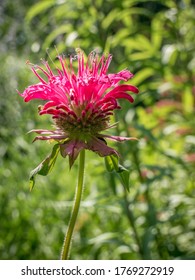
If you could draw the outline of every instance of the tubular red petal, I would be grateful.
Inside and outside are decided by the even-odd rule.
[[[41,67],[37,65],[36,64],[36,68],[40,70],[49,78],[50,78],[50,77],[49,73],[46,72],[48,71],[46,71]],[[36,71],[36,70],[35,69],[35,71]]]
[[[125,92],[115,92],[117,93],[113,93],[112,96],[113,97],[117,99],[126,99],[132,103],[134,102],[134,101],[133,97],[129,94]],[[107,97],[106,95],[105,98],[105,102],[107,98]]]
[[[57,105],[59,103],[55,101],[50,101],[48,102],[43,106],[42,110],[45,110],[51,107],[53,107]]]
[[[47,61],[42,60],[42,62],[46,67],[49,72],[50,76],[54,76],[54,75]],[[44,70],[42,69],[41,69],[42,71]],[[44,73],[45,73],[45,72],[44,71]]]
[[[112,93],[120,92],[125,91],[123,92],[130,91],[137,94],[139,92],[138,88],[132,85],[119,85],[117,86],[112,90],[105,95],[108,96],[114,94]]]
[[[47,84],[43,78],[41,78],[41,77],[33,67],[31,68],[33,72],[43,84]]]
[[[69,80],[69,76],[67,71],[65,67],[65,60],[63,60],[61,56],[58,56],[58,58],[60,61],[64,75],[65,76],[67,80]]]
[[[106,74],[107,71],[112,59],[112,55],[109,55],[104,64],[103,65],[103,66],[100,72],[100,76],[104,74]]]

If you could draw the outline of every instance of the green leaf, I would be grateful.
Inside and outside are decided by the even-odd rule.
[[[135,40],[137,43],[138,44],[142,46],[142,50],[146,50],[151,51],[151,50],[153,47],[152,43],[150,41],[146,36],[140,34],[136,36],[135,39]]]
[[[155,74],[155,70],[152,68],[147,67],[147,68],[141,70],[137,72],[135,76],[133,78],[133,83],[136,85],[142,84],[141,83]]]
[[[121,165],[119,165],[119,168],[118,173],[120,177],[121,182],[128,192],[129,192],[130,188],[129,190],[129,171]]]
[[[35,169],[31,171],[30,176],[30,191],[32,190],[35,184],[35,177],[37,174],[45,176],[49,173],[50,173],[52,169],[55,164],[59,151],[59,144],[55,144],[57,145],[54,145],[53,149],[50,155],[45,158]]]
[[[119,159],[117,155],[110,155],[111,160],[112,162],[113,168],[113,170],[114,168],[117,173],[119,169],[119,164],[118,159]]]
[[[108,172],[112,172],[114,169],[112,160],[110,156],[106,156],[104,159],[105,161],[105,165]]]
[[[70,24],[66,24],[64,25],[60,25],[62,26],[58,27],[51,32],[45,39],[44,43],[42,47],[43,49],[47,49],[55,39],[59,36],[63,34],[70,33],[71,29],[71,25]]]
[[[117,19],[120,13],[120,11],[117,7],[116,9],[112,9],[110,13],[106,16],[104,18],[101,23],[103,29],[107,30],[112,23],[113,21],[117,21]]]
[[[140,131],[142,136],[147,138],[150,142],[154,144],[158,144],[158,141],[157,140],[151,131],[153,130],[150,128],[145,127],[145,125],[138,124],[137,123],[134,127],[138,130]]]
[[[28,11],[27,16],[26,14],[26,19],[27,23],[30,23],[33,18],[39,14],[43,12],[55,4],[55,0],[47,0],[45,1],[44,1],[37,3],[31,7]]]
[[[153,54],[149,51],[145,51],[141,52],[136,52],[132,54],[130,54],[130,59],[133,61],[144,60],[152,58]]]
[[[105,162],[106,168],[108,172],[112,172],[115,171],[118,175],[122,184],[126,189],[128,192],[129,190],[129,172],[126,168],[119,164],[118,158],[119,157],[115,155],[105,156]]]
[[[161,16],[160,15],[156,17],[152,20],[151,27],[151,40],[153,47],[155,50],[159,50],[161,46],[163,37],[162,35],[163,33],[163,28]]]
[[[182,95],[182,101],[183,109],[185,113],[193,113],[194,109],[194,98],[191,87],[187,86],[186,87]]]

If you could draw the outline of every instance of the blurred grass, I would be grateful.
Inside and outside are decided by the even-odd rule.
[[[123,110],[117,112],[115,117],[119,124],[114,134],[129,135],[140,138],[138,143],[132,142],[116,145],[121,155],[121,162],[130,172],[130,193],[126,194],[118,178],[105,171],[104,160],[88,151],[85,181],[85,191],[72,246],[71,259],[195,259],[195,142],[194,117],[195,77],[195,33],[194,28],[195,19],[194,6],[191,0],[172,1],[101,0],[95,1],[84,0],[80,1],[13,1],[2,1],[0,8],[1,27],[0,34],[0,62],[2,70],[0,76],[0,259],[58,259],[70,214],[76,181],[77,165],[69,172],[68,161],[59,157],[54,169],[48,177],[38,176],[35,188],[30,194],[28,186],[29,173],[51,151],[51,146],[40,142],[32,144],[33,135],[26,133],[33,128],[50,128],[51,122],[48,116],[39,117],[36,110],[39,101],[25,104],[15,89],[21,91],[36,80],[31,72],[25,64],[26,59],[36,64],[40,58],[46,57],[46,48],[50,48],[49,53],[54,58],[56,54],[54,44],[60,53],[70,54],[77,47],[82,47],[87,54],[95,48],[102,52],[114,54],[110,71],[116,72],[127,67],[136,75],[131,81],[141,89],[133,105],[121,101]],[[141,255],[132,225],[132,218],[140,241]]]

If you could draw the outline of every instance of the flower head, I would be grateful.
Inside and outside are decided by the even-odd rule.
[[[76,56],[78,62],[77,73],[73,68],[73,59],[76,57],[70,57],[69,67],[64,57],[58,56],[59,61],[61,65],[61,69],[57,68],[57,73],[53,73],[48,63],[43,60],[44,68],[37,66],[32,66],[32,71],[38,78],[40,82],[37,84],[29,86],[24,92],[19,94],[24,98],[25,102],[35,99],[41,99],[46,101],[45,105],[39,107],[39,115],[48,114],[52,115],[55,125],[55,130],[45,130],[39,129],[33,131],[40,135],[33,140],[55,140],[59,142],[62,156],[69,156],[71,166],[82,149],[88,149],[97,153],[101,156],[105,156],[113,154],[118,154],[116,150],[106,145],[105,138],[117,141],[123,141],[133,139],[131,138],[107,135],[100,133],[112,127],[110,121],[110,117],[115,109],[120,109],[117,99],[125,99],[132,103],[134,100],[128,92],[138,93],[138,89],[134,86],[130,85],[119,84],[120,80],[128,81],[133,75],[129,70],[123,70],[114,74],[107,74],[108,68],[112,59],[111,55],[99,57],[95,52],[90,53],[85,64],[83,52],[79,49]],[[45,80],[38,72],[42,71],[46,78]]]

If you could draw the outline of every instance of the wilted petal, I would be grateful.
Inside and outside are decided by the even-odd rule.
[[[97,153],[99,155],[103,157],[106,156],[113,154],[119,155],[117,151],[114,149],[108,146],[107,145],[104,139],[99,139],[95,137],[87,144],[87,149],[92,150],[92,151]]]
[[[33,139],[33,143],[34,142],[38,140],[56,140],[57,141],[64,140],[64,136],[62,135],[50,135],[48,136],[38,136]]]
[[[134,137],[129,137],[115,136],[109,135],[99,134],[98,136],[100,137],[107,138],[114,141],[121,142],[133,140],[137,140],[138,142],[138,139]]]
[[[62,131],[58,130],[51,130],[37,129],[32,129],[34,130],[30,130],[28,133],[34,132],[38,134],[55,134],[55,135],[60,133]],[[64,137],[65,137],[65,134],[63,134]],[[63,135],[61,134],[59,134],[61,135]]]
[[[60,151],[62,156],[64,157],[69,156],[69,164],[70,168],[71,168],[74,162],[78,156],[78,155],[81,150],[86,148],[86,144],[84,142],[77,140],[70,140],[64,143],[65,144],[60,144]]]

